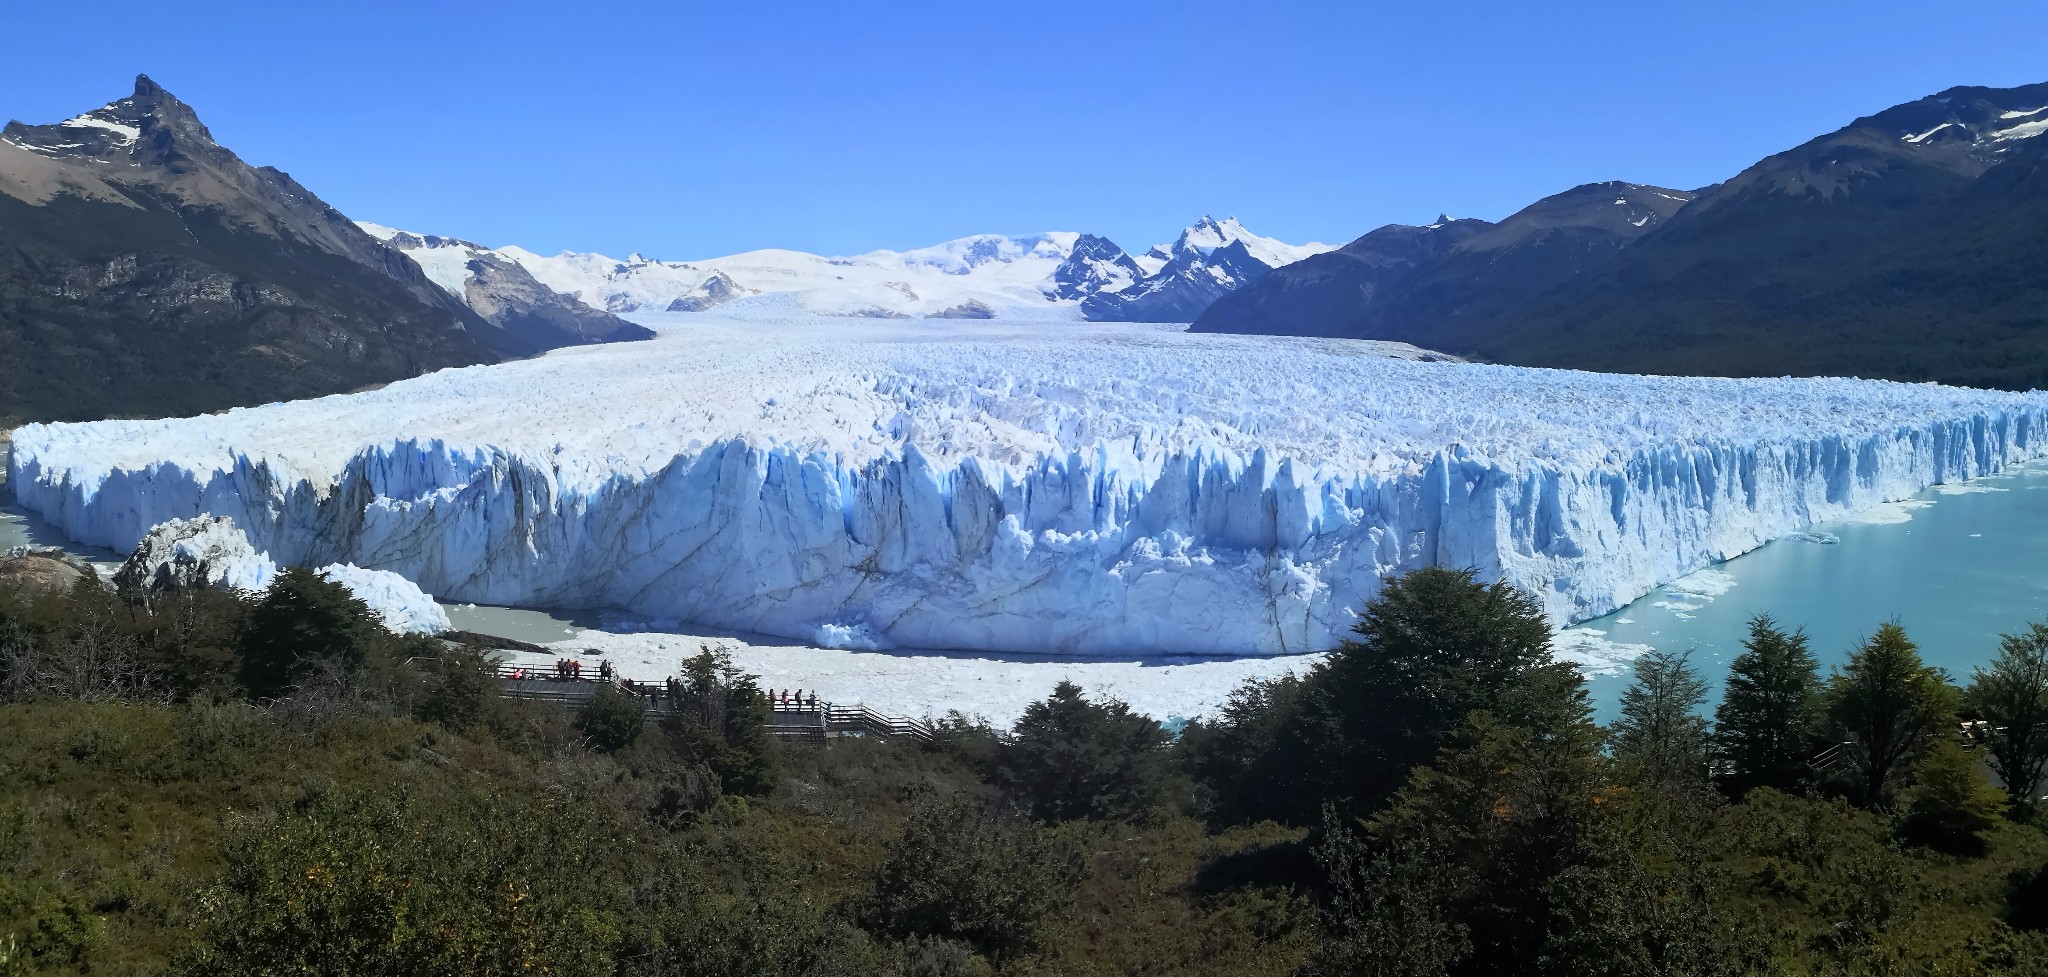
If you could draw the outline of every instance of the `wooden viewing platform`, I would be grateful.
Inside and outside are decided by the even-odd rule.
[[[857,736],[883,739],[905,739],[928,743],[934,736],[930,725],[919,720],[884,715],[860,705],[838,705],[809,695],[802,700],[770,698],[769,732],[778,739],[822,742],[836,737]],[[498,663],[496,670],[500,697],[547,702],[570,708],[583,706],[605,683],[632,695],[642,703],[645,714],[658,719],[674,718],[679,713],[663,685],[626,680],[590,677],[562,678],[551,669]]]

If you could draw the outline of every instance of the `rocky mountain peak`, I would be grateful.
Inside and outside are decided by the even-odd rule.
[[[233,157],[218,144],[192,108],[145,75],[138,75],[132,95],[68,119],[46,125],[30,125],[17,121],[9,122],[1,135],[10,143],[49,158],[88,162],[94,161],[165,167],[182,172],[181,164],[196,157],[218,162]]]

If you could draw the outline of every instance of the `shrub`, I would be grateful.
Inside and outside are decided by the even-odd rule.
[[[641,699],[608,682],[601,682],[579,715],[578,726],[597,749],[606,752],[615,752],[629,746],[638,739],[644,727],[645,709]]]
[[[901,936],[959,940],[998,960],[1037,945],[1053,922],[1071,905],[1071,891],[1083,875],[1079,854],[1048,828],[990,818],[969,800],[959,797],[926,799],[911,813],[903,835],[891,846],[874,882],[874,914],[879,925]]]

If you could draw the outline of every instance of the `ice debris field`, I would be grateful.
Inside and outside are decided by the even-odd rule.
[[[389,570],[446,600],[535,607],[602,608],[849,649],[928,649],[1089,656],[1302,654],[1332,647],[1385,576],[1428,563],[1473,567],[1536,593],[1558,625],[1592,618],[1688,573],[1814,524],[2041,454],[2048,396],[1845,379],[1702,379],[1620,376],[1446,362],[1410,347],[1339,340],[1198,335],[1100,324],[728,320],[679,314],[645,319],[663,333],[651,342],[563,350],[539,359],[437,373],[372,391],[184,419],[29,425],[14,431],[8,481],[18,501],[79,542],[128,551],[159,522],[207,514],[228,516],[276,563]]]

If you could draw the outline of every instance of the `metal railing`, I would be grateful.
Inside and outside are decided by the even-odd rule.
[[[838,705],[809,695],[800,699],[765,694],[771,712],[766,729],[779,739],[817,741],[846,736],[929,742],[935,734],[930,724],[914,719],[883,714],[861,705]],[[577,706],[596,694],[599,684],[609,684],[642,699],[648,715],[666,719],[679,713],[662,686],[617,678],[598,678],[594,668],[583,675],[565,675],[552,668],[540,668],[499,663],[495,667],[501,697]]]

